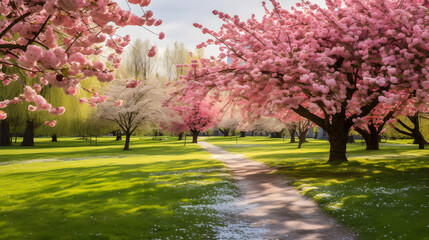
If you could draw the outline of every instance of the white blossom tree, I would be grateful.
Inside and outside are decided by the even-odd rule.
[[[164,113],[162,105],[163,96],[166,96],[159,83],[154,79],[152,79],[143,84],[138,85],[134,88],[128,88],[123,84],[115,84],[110,85],[106,92],[112,101],[110,101],[100,104],[98,111],[98,118],[105,119],[115,122],[126,135],[124,150],[129,150],[130,138],[136,129],[144,123],[151,122],[157,122],[164,117]]]

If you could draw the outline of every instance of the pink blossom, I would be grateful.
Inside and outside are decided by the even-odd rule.
[[[162,24],[162,20],[160,19],[158,19],[154,24],[154,26],[158,26]]]
[[[118,107],[122,105],[123,101],[121,100],[116,101],[114,102],[114,106]]]
[[[146,13],[144,15],[144,17],[148,19],[152,17],[153,16],[153,12],[150,10],[146,11]]]
[[[0,111],[0,120],[3,120],[7,118],[7,113],[6,113],[2,111]]]
[[[104,63],[99,60],[97,61],[93,64],[93,66],[94,68],[100,71],[103,71],[105,68],[106,67]]]
[[[161,40],[165,38],[165,36],[164,32],[160,32],[159,35],[159,39]]]
[[[136,80],[131,80],[126,84],[126,88],[136,88],[140,83],[140,81]]]
[[[154,57],[156,54],[156,47],[154,46],[152,46],[147,55],[150,57]]]
[[[42,86],[39,84],[34,84],[32,88],[40,92],[42,90]]]
[[[50,114],[54,116],[62,115],[65,111],[65,108],[64,107],[60,107],[58,108],[51,108],[49,111]]]
[[[28,110],[34,112],[32,111],[36,111],[37,107],[32,105],[29,105],[28,108]]]
[[[35,45],[31,45],[27,47],[27,50],[25,54],[26,58],[30,61],[37,61],[42,57],[43,49],[40,47]]]

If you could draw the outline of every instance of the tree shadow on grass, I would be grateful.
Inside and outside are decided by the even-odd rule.
[[[10,148],[20,152],[14,152],[13,154],[3,153],[0,158],[0,163],[3,162],[27,160],[45,159],[68,160],[79,160],[87,158],[102,157],[113,157],[115,158],[135,156],[156,155],[170,155],[172,156],[188,154],[191,152],[204,152],[197,147],[191,146],[184,147],[178,144],[171,144],[166,145],[161,143],[153,144],[148,144],[146,147],[144,143],[142,144],[134,145],[129,151],[123,151],[122,146],[119,147],[112,145],[112,147],[104,146],[97,147],[93,146],[75,147],[65,148],[54,145],[49,148],[40,148],[40,151],[35,152],[33,151],[26,153],[26,149]],[[7,149],[6,147],[1,149]]]
[[[7,211],[0,210],[0,239],[21,239],[25,237],[32,239],[150,239],[158,238],[163,239],[172,234],[172,229],[163,229],[164,225],[183,230],[191,235],[202,236],[211,232],[210,224],[199,224],[204,218],[193,213],[181,214],[180,205],[198,203],[208,192],[213,191],[213,185],[207,184],[196,184],[195,181],[209,180],[214,177],[199,175],[192,174],[208,162],[196,159],[190,159],[166,163],[156,163],[157,168],[161,172],[150,172],[151,164],[139,164],[87,167],[58,168],[53,170],[37,171],[21,173],[7,174],[3,177],[13,181],[21,181],[25,179],[30,185],[28,191],[23,191],[0,196],[0,208]],[[172,168],[172,165],[185,167],[176,167]],[[185,203],[182,199],[188,199]]]

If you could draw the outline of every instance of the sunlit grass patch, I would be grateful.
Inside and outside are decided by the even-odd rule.
[[[429,149],[419,150],[416,145],[408,144],[412,141],[389,141],[380,145],[381,151],[366,151],[364,145],[359,142],[348,145],[348,163],[333,166],[326,164],[329,153],[329,145],[327,141],[310,139],[308,143],[304,144],[302,149],[297,149],[297,144],[284,143],[282,139],[272,139],[265,137],[249,137],[237,139],[238,145],[235,140],[220,137],[207,140],[229,151],[242,154],[254,160],[264,162],[269,165],[277,167],[277,172],[294,178],[294,186],[305,195],[314,199],[327,212],[359,233],[363,239],[429,239]]]
[[[149,138],[133,138],[130,151],[123,152],[123,142],[117,142],[110,138],[98,138],[98,146],[90,146],[88,142],[79,138],[59,139],[59,143],[52,143],[47,139],[37,139],[35,148],[22,148],[18,146],[4,147],[0,148],[0,239],[168,239],[213,239],[218,233],[216,228],[225,226],[224,219],[226,213],[220,214],[220,209],[198,208],[196,206],[218,204],[229,201],[237,195],[237,190],[224,166],[220,161],[212,159],[210,154],[201,149],[198,145],[188,145],[175,141],[154,141]]]

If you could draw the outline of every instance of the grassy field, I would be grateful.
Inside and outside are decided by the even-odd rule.
[[[418,150],[416,145],[412,145],[405,141],[400,141],[381,143],[381,151],[365,151],[365,146],[360,143],[348,144],[348,163],[336,166],[326,164],[329,152],[329,145],[326,141],[310,139],[308,143],[304,144],[302,149],[297,149],[297,144],[284,143],[282,139],[270,139],[266,137],[226,138],[218,137],[206,140],[232,152],[242,154],[254,160],[259,161],[278,168],[278,173],[294,178],[294,186],[307,196],[312,198],[327,212],[341,222],[351,227],[364,239],[429,239],[429,149]]]
[[[36,147],[27,147],[13,146],[0,148],[0,239],[192,239],[213,239],[217,227],[223,228],[225,223],[224,215],[212,207],[236,196],[237,189],[232,183],[228,173],[221,162],[211,159],[211,155],[196,145],[185,146],[177,141],[154,141],[150,139],[132,138],[131,151],[123,152],[123,142],[117,142],[112,138],[98,139],[98,146],[89,146],[89,142],[76,138],[59,139],[59,143],[51,143],[49,138],[36,139]]]

